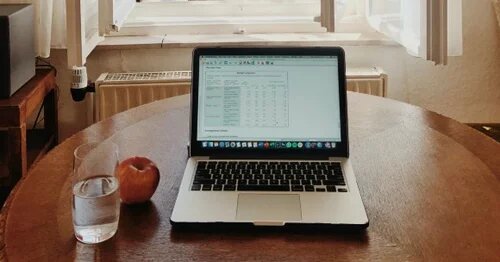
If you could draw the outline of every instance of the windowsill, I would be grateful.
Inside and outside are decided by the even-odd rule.
[[[257,34],[233,34],[177,35],[137,36],[109,36],[96,47],[100,50],[113,49],[145,49],[168,48],[191,48],[199,46],[258,46],[335,46],[378,46],[382,45],[389,46],[395,46],[399,44],[377,32],[372,33],[289,33]]]

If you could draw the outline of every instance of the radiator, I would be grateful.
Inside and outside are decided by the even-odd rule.
[[[162,72],[119,73],[102,73],[96,82],[96,90],[94,108],[94,121],[97,122],[113,115],[131,108],[158,100],[180,95],[187,94],[190,92],[191,78],[191,71],[166,71]]]
[[[373,67],[371,68],[348,68],[346,73],[347,77],[347,90],[350,91],[367,94],[384,97],[386,97],[387,88],[388,84],[388,79],[387,75],[381,68],[377,67]]]
[[[94,122],[102,120],[115,114],[140,105],[174,96],[186,94],[190,92],[191,71],[165,71],[161,72],[118,73],[102,73],[96,82],[96,91],[93,116]],[[387,76],[380,68],[374,67],[372,68],[349,68],[347,71],[347,89],[351,91],[386,97],[387,81]]]

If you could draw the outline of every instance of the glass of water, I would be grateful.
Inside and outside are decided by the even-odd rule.
[[[120,209],[119,184],[115,174],[115,170],[119,162],[117,145],[111,142],[105,142],[103,143],[88,143],[80,145],[74,152],[74,160],[72,188],[72,213],[74,230],[76,238],[81,242],[92,244],[102,242],[114,236],[118,227]]]

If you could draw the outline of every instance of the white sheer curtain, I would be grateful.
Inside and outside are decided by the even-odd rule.
[[[35,47],[37,56],[46,58],[50,56],[50,48],[66,48],[66,15],[65,0],[0,0],[0,4],[29,3],[34,4],[35,14]]]
[[[462,30],[462,7],[461,0],[415,0],[367,0],[367,17],[370,25],[407,48],[409,54],[434,61],[438,64],[446,64],[446,57],[451,56],[461,56],[463,51]]]

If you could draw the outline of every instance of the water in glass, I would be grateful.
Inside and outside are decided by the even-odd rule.
[[[115,233],[118,226],[120,206],[118,187],[118,180],[113,176],[105,175],[92,176],[80,181],[73,186],[73,221],[75,233],[78,240],[85,243],[98,243],[106,240],[112,237]]]

